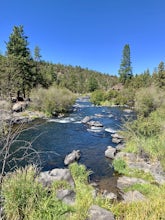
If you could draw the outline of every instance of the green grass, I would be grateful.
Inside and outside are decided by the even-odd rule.
[[[35,180],[36,168],[32,166],[23,169],[19,169],[10,175],[5,177],[2,186],[2,196],[5,198],[4,203],[5,218],[8,220],[27,219],[33,220],[33,219],[37,220],[48,219],[46,220],[61,219],[65,219],[65,214],[74,211],[73,208],[63,203],[56,198],[55,192],[56,192],[53,188],[48,190],[45,188]],[[53,186],[56,190],[59,186],[68,187],[66,183],[60,182]]]
[[[120,174],[127,176],[132,177],[140,178],[150,182],[153,182],[154,180],[153,176],[148,172],[145,172],[142,170],[129,168],[127,165],[126,161],[124,159],[120,158],[113,160],[113,162],[114,170]]]

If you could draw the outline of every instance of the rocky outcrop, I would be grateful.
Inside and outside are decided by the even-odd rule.
[[[72,152],[65,157],[64,162],[65,165],[68,165],[74,162],[79,160],[80,158],[80,150],[73,150]]]
[[[52,182],[56,181],[63,180],[67,181],[70,185],[72,187],[74,187],[74,181],[72,177],[69,169],[64,169],[60,168],[62,169],[54,169],[49,171],[41,172],[39,175],[37,180],[41,183],[43,184],[43,186],[47,187],[51,186]]]
[[[105,155],[107,158],[114,159],[117,151],[115,150],[117,149],[111,146],[108,146],[106,152],[105,150]]]
[[[96,205],[92,205],[89,210],[89,218],[88,216],[87,220],[115,220],[114,215],[110,212],[105,209],[102,208]]]

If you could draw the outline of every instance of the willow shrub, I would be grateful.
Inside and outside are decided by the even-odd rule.
[[[165,93],[162,91],[157,89],[156,87],[152,86],[147,88],[142,88],[137,91],[135,95],[135,108],[138,114],[138,115],[146,117],[150,115],[149,114],[158,108],[164,105],[165,104],[164,97]]]
[[[35,110],[42,111],[50,115],[57,113],[62,113],[67,112],[69,108],[73,105],[74,102],[76,97],[75,96],[72,92],[65,88],[59,88],[55,86],[52,86],[48,88],[50,89],[45,89],[41,87],[36,89],[32,90],[31,97],[32,101],[31,106],[31,108]]]

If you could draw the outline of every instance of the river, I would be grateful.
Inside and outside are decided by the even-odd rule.
[[[113,169],[111,163],[112,161],[104,157],[104,153],[108,145],[115,146],[117,145],[112,142],[111,134],[121,129],[122,124],[123,120],[126,120],[131,117],[131,113],[125,113],[122,108],[114,107],[101,107],[95,106],[90,103],[88,98],[78,98],[73,108],[73,112],[66,117],[60,118],[55,118],[49,119],[45,122],[40,124],[36,130],[30,130],[26,132],[23,136],[31,140],[38,136],[39,136],[33,143],[34,148],[39,151],[46,152],[41,155],[42,166],[42,170],[49,170],[55,168],[61,168],[65,167],[63,160],[64,161],[65,156],[73,150],[81,150],[81,157],[79,163],[86,165],[87,168],[93,171],[92,177],[95,179],[99,179],[107,177],[111,177],[113,173]],[[80,122],[86,116],[92,116],[94,120],[98,121],[102,123],[104,127],[98,130],[91,129],[86,125]]]

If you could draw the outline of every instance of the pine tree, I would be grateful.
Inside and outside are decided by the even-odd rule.
[[[165,67],[164,62],[161,61],[158,66],[158,71],[156,79],[156,83],[158,87],[162,88],[165,87]]]
[[[133,75],[132,70],[131,63],[130,52],[130,48],[129,44],[127,44],[124,46],[122,58],[119,71],[120,81],[121,82],[124,84],[125,84],[127,80],[131,79]]]
[[[30,54],[30,50],[28,47],[28,43],[27,38],[28,38],[24,33],[23,26],[14,26],[13,31],[9,37],[9,41],[10,42],[6,43],[7,49],[7,53],[6,51],[8,62],[8,66],[10,66],[10,71],[9,69],[8,74],[10,74],[10,79],[14,87],[14,90],[17,90],[17,93],[18,99],[21,92],[22,93],[25,99],[26,93],[27,92],[29,92],[32,87],[33,78],[32,67],[32,59]]]

